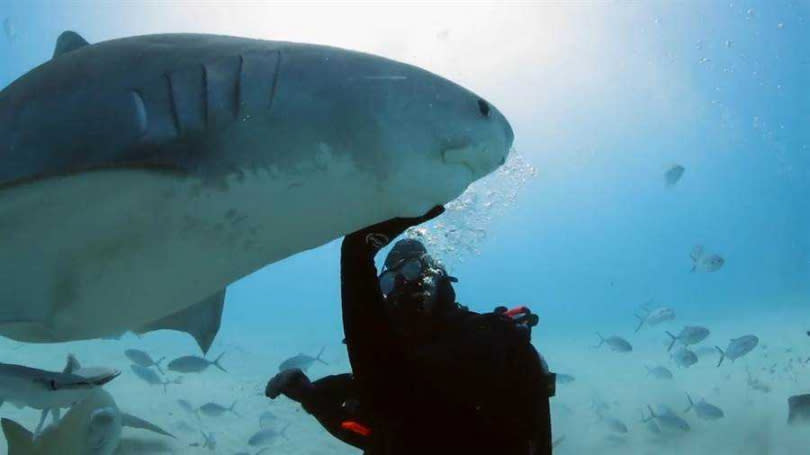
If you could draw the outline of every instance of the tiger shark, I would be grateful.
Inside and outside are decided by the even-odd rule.
[[[484,99],[457,84],[415,66],[364,53],[327,46],[199,34],[167,34],[130,37],[90,44],[75,32],[65,32],[58,38],[52,59],[20,77],[0,93],[0,334],[23,342],[54,342],[115,336],[126,331],[181,330],[192,334],[206,352],[218,330],[227,286],[262,267],[391,217],[420,215],[459,196],[470,184],[503,164],[513,143],[513,132],[504,115]]]

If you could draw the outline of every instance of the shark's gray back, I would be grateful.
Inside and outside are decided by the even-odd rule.
[[[213,155],[208,135],[237,121],[269,110],[273,98],[281,50],[288,47],[316,49],[320,46],[211,35],[167,34],[131,37],[88,45],[57,56],[18,79],[0,93],[0,157],[5,165],[0,170],[0,186],[54,174],[68,174],[98,167],[135,166],[189,171],[197,168],[200,161]]]

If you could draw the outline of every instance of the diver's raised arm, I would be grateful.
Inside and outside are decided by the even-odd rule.
[[[391,357],[396,350],[395,339],[384,309],[384,297],[380,289],[374,258],[377,252],[410,227],[439,216],[445,209],[438,205],[422,217],[410,218],[395,218],[355,232],[346,236],[343,241],[341,251],[341,290],[344,330],[346,342],[352,367],[357,380],[364,381],[382,370],[393,361]]]

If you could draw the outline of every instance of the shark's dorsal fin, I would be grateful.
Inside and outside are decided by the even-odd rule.
[[[68,354],[65,368],[64,368],[62,373],[69,374],[73,373],[82,368],[79,362],[73,354]]]
[[[162,329],[182,331],[188,333],[194,337],[203,353],[207,353],[220,327],[221,317],[224,304],[225,289],[192,306],[172,314],[162,319],[150,323],[133,332],[140,334]]]
[[[2,429],[7,442],[9,455],[34,455],[33,434],[16,422],[7,418],[2,418]]]
[[[53,58],[57,57],[85,46],[90,45],[87,41],[77,33],[73,31],[64,31],[58,38],[54,49]]]
[[[154,432],[168,437],[175,438],[175,436],[156,425],[132,415],[121,411],[122,421],[122,425],[128,427],[142,429]]]

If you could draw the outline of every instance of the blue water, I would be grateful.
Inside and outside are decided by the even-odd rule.
[[[721,327],[713,343],[724,346],[731,334],[758,333],[764,343],[782,344],[808,355],[810,340],[803,334],[810,322],[810,1],[624,2],[499,6],[471,8],[415,9],[408,7],[228,5],[216,3],[98,2],[61,3],[8,0],[0,4],[0,19],[8,17],[17,29],[16,40],[0,39],[0,85],[4,86],[50,57],[56,37],[64,29],[75,29],[91,42],[138,34],[166,32],[201,32],[342,45],[421,65],[483,94],[508,117],[515,132],[515,148],[538,171],[519,192],[516,203],[489,225],[479,253],[452,264],[460,302],[482,311],[501,305],[529,304],[542,318],[534,341],[552,364],[578,370],[582,397],[589,395],[587,378],[620,366],[609,354],[593,357],[594,332],[619,333],[653,351],[663,335],[631,338],[639,305],[649,300],[674,308],[679,319],[666,328],[677,331],[682,322]],[[249,351],[280,359],[300,351],[313,353],[326,344],[329,359],[342,359],[339,290],[339,244],[335,242],[266,267],[230,286],[218,343],[250,338]],[[787,393],[810,392],[805,371],[802,382],[780,388],[776,378],[767,406],[774,425],[783,423]],[[689,253],[697,243],[725,257],[725,265],[715,273],[692,273]],[[595,419],[584,404],[573,420],[564,417],[554,431],[572,438]],[[729,449],[742,439],[728,426],[695,433]],[[674,163],[685,167],[684,177],[674,187],[666,187],[663,173]],[[728,402],[727,415],[750,394],[742,387],[716,399]],[[243,357],[256,370],[250,381],[272,374],[276,367]],[[559,448],[563,453],[586,453],[598,446],[567,442]],[[306,441],[280,444],[281,453],[304,453]],[[615,394],[628,402],[632,386],[626,380]],[[640,402],[627,405],[626,420],[636,421]],[[706,375],[683,380],[704,385],[718,377]],[[633,454],[649,450],[640,439],[631,441]],[[765,453],[792,453],[775,442]],[[161,334],[147,336],[143,342],[159,347]],[[601,384],[590,384],[603,396],[612,392]],[[332,373],[347,367],[344,363],[316,374]],[[55,344],[50,348],[58,358],[66,349]],[[554,399],[567,403],[566,388]],[[742,365],[732,375],[745,381]],[[587,351],[588,363],[575,357]],[[446,40],[435,36],[448,29]]]

